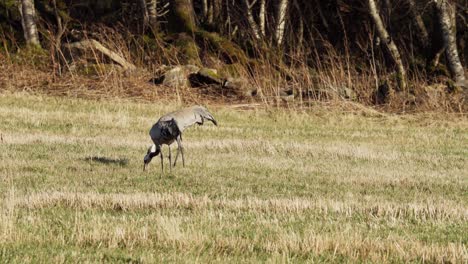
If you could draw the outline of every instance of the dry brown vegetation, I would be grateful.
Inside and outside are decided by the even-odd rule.
[[[458,1],[408,0],[394,2],[384,1],[297,1],[281,0],[271,1],[183,0],[100,1],[96,2],[82,1],[8,0],[0,3],[0,30],[1,90],[43,92],[48,94],[101,99],[115,97],[142,99],[152,101],[164,99],[186,102],[237,102],[304,109],[319,102],[347,107],[359,104],[385,111],[401,113],[431,111],[466,113],[467,92],[465,79],[466,69],[466,7]],[[215,82],[202,82],[192,87],[149,85],[149,79],[159,80],[169,68],[186,67],[203,67],[214,75]]]

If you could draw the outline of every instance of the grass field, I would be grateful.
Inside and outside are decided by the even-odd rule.
[[[142,172],[143,157],[150,142],[148,131],[159,115],[178,107],[163,102],[150,104],[120,101],[104,102],[14,94],[0,94],[0,234],[0,262],[133,262],[152,263],[162,261],[194,263],[257,262],[443,262],[466,263],[468,259],[468,121],[466,117],[421,115],[395,116],[382,116],[337,112],[318,107],[308,111],[264,110],[239,111],[228,107],[209,107],[219,122],[219,127],[209,125],[191,128],[185,132],[186,167],[178,166],[161,178],[159,157],[155,158],[146,173]]]

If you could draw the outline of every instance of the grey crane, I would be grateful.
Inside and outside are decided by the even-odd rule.
[[[178,147],[174,165],[175,167],[180,151],[182,158],[183,165],[185,168],[184,150],[182,144],[182,132],[187,128],[195,124],[202,125],[207,119],[217,126],[217,122],[210,112],[204,106],[193,106],[191,107],[185,108],[163,115],[152,127],[149,132],[149,134],[154,144],[150,146],[144,158],[144,162],[143,171],[152,159],[154,157],[160,154],[161,160],[161,168],[162,174],[164,173],[163,156],[161,149],[163,144],[168,145],[169,151],[169,166],[171,169],[171,152],[170,145],[175,142],[177,142]]]

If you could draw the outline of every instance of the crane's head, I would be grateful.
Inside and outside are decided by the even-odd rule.
[[[145,171],[147,165],[151,162],[152,158],[160,154],[160,147],[154,144],[150,146],[147,152],[147,153],[144,158],[144,164],[143,171]]]

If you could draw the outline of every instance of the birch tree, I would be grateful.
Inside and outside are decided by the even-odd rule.
[[[157,19],[158,15],[157,8],[157,0],[139,0],[140,2],[140,6],[142,10],[143,22],[144,27],[150,26],[153,30],[157,28]]]
[[[148,18],[150,26],[154,29],[157,27],[157,20],[158,15],[157,8],[157,0],[148,0],[147,6]]]
[[[411,17],[411,19],[417,31],[417,37],[423,49],[426,54],[425,54],[427,57],[429,50],[429,35],[420,13],[418,11],[415,3],[414,0],[407,0]]]
[[[258,40],[262,39],[261,38],[260,28],[256,21],[255,20],[252,11],[254,4],[255,6],[256,0],[255,0],[252,2],[251,2],[248,0],[244,0],[245,5],[247,9],[247,17],[251,30],[252,28],[253,36]]]
[[[406,90],[407,85],[406,82],[406,72],[402,62],[399,50],[384,26],[381,18],[375,0],[368,0],[368,3],[370,14],[375,25],[380,39],[385,46],[393,60],[397,68],[398,77],[397,79],[400,90]]]
[[[25,39],[27,44],[31,44],[35,45],[40,46],[39,38],[35,18],[35,14],[34,1],[32,0],[21,0],[19,9],[21,16],[21,21],[23,29]]]
[[[286,25],[286,16],[288,8],[289,2],[288,0],[280,0],[278,8],[277,18],[276,33],[276,42],[278,46],[282,46],[283,42],[285,29]]]
[[[442,33],[447,61],[448,66],[452,76],[457,83],[461,84],[466,81],[463,67],[460,60],[456,43],[455,10],[455,6],[451,4],[446,0],[433,0],[435,4]]]
[[[266,10],[265,12],[266,6],[266,0],[260,0],[260,5],[259,22],[259,26],[261,34],[265,37],[266,35],[266,26],[265,22]]]

